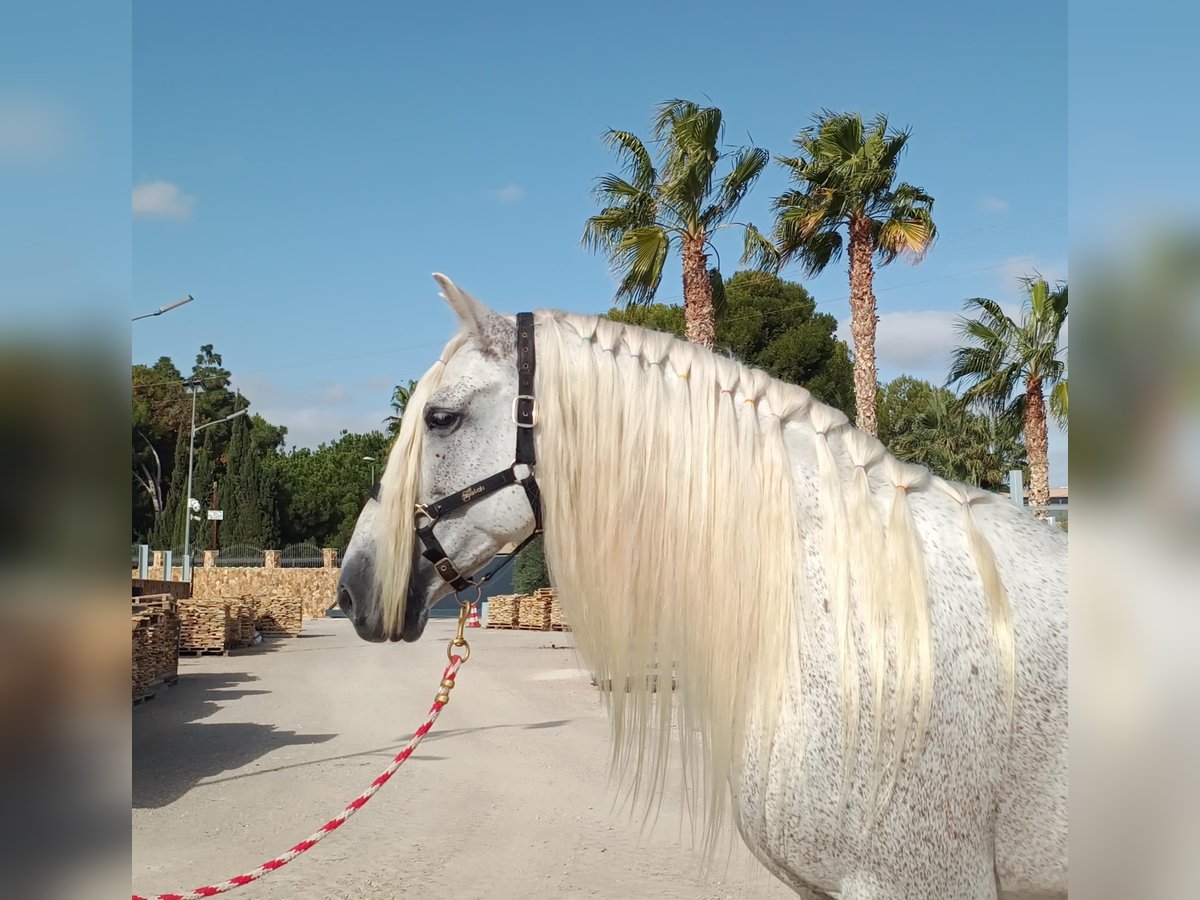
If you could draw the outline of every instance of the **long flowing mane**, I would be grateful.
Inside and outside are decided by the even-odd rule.
[[[990,610],[1001,672],[1007,677],[1011,709],[1014,654],[1011,614],[991,549],[977,526],[972,507],[993,495],[947,482],[890,456],[878,441],[851,426],[844,414],[813,399],[808,391],[667,335],[594,317],[542,311],[537,314],[538,477],[544,502],[546,558],[579,648],[611,703],[616,768],[631,779],[633,797],[656,798],[676,751],[689,789],[698,791],[710,843],[722,820],[729,788],[750,753],[769,753],[769,743],[750,739],[774,730],[797,658],[815,583],[804,570],[805,523],[798,514],[798,488],[787,441],[808,440],[819,490],[825,593],[837,648],[845,721],[843,772],[850,772],[862,706],[872,712],[872,795],[877,806],[885,803],[906,747],[919,749],[931,710],[932,646],[923,549],[908,496],[917,491],[938,490],[955,500]],[[411,512],[420,465],[420,409],[442,375],[436,364],[417,386],[383,479],[383,533],[395,537],[381,552],[379,579],[390,622],[400,622],[412,555]],[[446,347],[445,360],[462,344],[461,336]]]

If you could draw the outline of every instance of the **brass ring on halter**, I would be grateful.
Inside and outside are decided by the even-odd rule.
[[[447,649],[447,655],[450,662],[454,661],[457,649],[462,651],[461,659],[461,663],[465,663],[470,657],[471,653],[471,649],[470,645],[465,638],[456,638],[449,642]]]

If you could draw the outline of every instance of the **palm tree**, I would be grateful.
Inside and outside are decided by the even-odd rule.
[[[977,405],[1023,428],[1029,463],[1031,506],[1046,506],[1049,500],[1046,391],[1060,399],[1054,402],[1066,417],[1065,347],[1060,346],[1060,335],[1068,313],[1068,286],[1062,282],[1052,289],[1045,279],[1037,276],[1022,278],[1025,296],[1018,321],[1011,318],[994,299],[974,298],[965,302],[965,309],[976,314],[974,318],[960,317],[959,332],[969,343],[955,351],[947,384],[965,383],[964,400]]]
[[[747,228],[744,258],[777,270],[795,259],[813,276],[841,257],[844,248],[843,229],[848,239],[851,324],[855,355],[854,372],[857,425],[872,434],[877,434],[875,339],[878,318],[873,287],[873,260],[884,266],[903,255],[919,262],[937,237],[931,214],[934,198],[920,188],[906,183],[896,184],[897,164],[910,136],[907,130],[889,132],[887,117],[879,115],[865,125],[860,114],[823,112],[794,139],[799,155],[780,159],[797,187],[777,197],[772,205],[776,215],[772,241],[752,228]]]
[[[398,434],[402,419],[409,400],[417,385],[417,381],[410,379],[406,385],[395,385],[391,401],[393,414],[385,417],[383,421],[387,424],[387,430],[388,436],[393,438]]]
[[[708,269],[708,253],[714,232],[726,225],[770,159],[764,149],[751,147],[721,152],[723,130],[721,110],[677,99],[659,105],[652,129],[652,137],[659,150],[657,163],[647,146],[632,132],[609,130],[604,139],[623,165],[622,174],[607,174],[598,179],[594,194],[602,209],[586,221],[582,242],[587,249],[605,254],[620,281],[615,298],[633,306],[651,302],[659,288],[666,260],[673,247],[679,250],[682,260],[683,292],[687,340],[711,348],[715,340],[714,281],[720,283],[719,273]],[[731,164],[723,178],[716,178],[717,166],[727,158]]]
[[[1025,467],[1025,451],[1019,428],[1006,421],[990,415],[973,412],[954,394],[943,388],[933,388],[894,425],[895,435],[888,449],[900,459],[924,465],[940,476],[997,491],[1005,484],[1011,469]]]

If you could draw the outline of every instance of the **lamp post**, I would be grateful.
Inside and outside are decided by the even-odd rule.
[[[132,317],[131,321],[135,321],[146,318],[161,315],[188,303],[193,301],[194,298],[190,295],[186,296],[169,304],[167,304],[152,312]]]
[[[371,463],[371,471],[370,484],[373,485],[375,480],[374,474],[375,470],[375,463],[376,459],[372,456],[362,456],[363,461],[367,461]]]
[[[195,422],[196,394],[203,389],[198,381],[193,380],[186,384],[193,390],[191,435],[189,445],[188,470],[187,484],[185,498],[185,530],[183,552],[183,576],[185,581],[190,581],[191,565],[190,526],[192,512],[191,505],[193,459],[194,455],[194,441],[196,433],[204,429],[233,419],[246,414],[247,408],[237,411],[221,419],[196,427]]]

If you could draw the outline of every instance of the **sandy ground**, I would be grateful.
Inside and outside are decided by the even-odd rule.
[[[608,779],[608,726],[595,689],[577,663],[570,634],[472,630],[473,654],[436,729],[388,785],[348,824],[288,867],[233,895],[245,898],[673,898],[793,898],[739,844],[706,875],[682,823],[677,792],[668,794],[658,824],[650,832],[612,805],[618,795]],[[359,641],[343,618],[306,622],[303,636],[217,657],[181,659],[179,684],[133,710],[133,886],[141,894],[189,889],[248,870],[309,834],[369,784],[423,718],[436,688],[453,622],[434,619],[418,644],[372,645]]]

